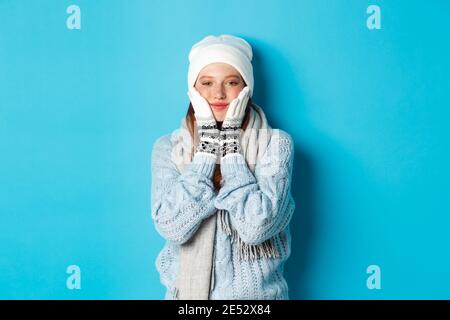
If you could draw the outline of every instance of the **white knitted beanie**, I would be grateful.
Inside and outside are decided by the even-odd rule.
[[[193,46],[190,51],[189,56],[188,86],[193,87],[201,70],[207,65],[211,63],[216,63],[220,62],[229,64],[239,71],[250,91],[250,97],[252,96],[254,83],[252,63],[251,63],[253,55],[252,48],[248,42],[241,38],[230,35],[223,35],[217,36],[209,35],[204,38]]]

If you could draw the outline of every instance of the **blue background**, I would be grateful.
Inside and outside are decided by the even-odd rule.
[[[165,295],[154,262],[165,241],[155,230],[150,213],[150,155],[154,139],[177,128],[187,109],[187,56],[192,45],[208,34],[233,34],[245,38],[254,47],[255,101],[264,108],[272,126],[288,131],[295,140],[295,163],[292,187],[297,207],[291,226],[293,249],[285,270],[292,299],[450,299],[450,234],[449,107],[450,89],[449,1],[328,1],[152,1],[30,1],[0,0],[0,299],[161,299]],[[373,3],[381,7],[381,31],[366,28],[367,7]],[[66,8],[73,3],[81,7],[81,30],[68,30]],[[381,290],[368,290],[366,268],[373,263],[381,268]],[[81,267],[81,290],[68,290],[66,268],[73,264]]]

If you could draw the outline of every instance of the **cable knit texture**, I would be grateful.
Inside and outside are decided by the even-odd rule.
[[[202,221],[221,209],[225,211],[232,226],[244,242],[256,245],[272,238],[279,253],[278,257],[260,257],[254,261],[240,258],[236,243],[231,242],[231,237],[220,227],[218,218],[216,228],[213,272],[210,299],[224,299],[228,300],[241,299],[289,299],[287,283],[283,275],[285,261],[289,258],[291,251],[291,237],[289,223],[295,208],[295,204],[290,191],[294,151],[294,146],[291,136],[282,130],[276,129],[277,134],[273,135],[264,155],[257,163],[253,174],[241,153],[232,153],[222,159],[221,168],[223,183],[219,192],[215,191],[212,180],[216,162],[214,157],[199,153],[195,155],[182,174],[171,160],[172,147],[170,134],[160,137],[154,144],[152,152],[152,216],[156,229],[166,242],[155,263],[161,282],[166,288],[165,299],[175,299],[177,294],[176,278],[180,245],[189,240],[199,227]]]

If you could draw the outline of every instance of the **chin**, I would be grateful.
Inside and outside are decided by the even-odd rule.
[[[214,116],[216,120],[216,121],[221,122],[223,122],[225,118],[226,114],[226,110],[222,112],[216,112],[215,111]]]

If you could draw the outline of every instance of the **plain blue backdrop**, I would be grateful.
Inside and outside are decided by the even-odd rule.
[[[255,102],[264,108],[272,126],[289,132],[295,140],[295,163],[292,188],[297,207],[291,224],[292,254],[285,267],[291,299],[450,299],[450,227],[449,113],[450,86],[449,1],[324,0],[256,1],[103,1],[34,1],[0,0],[0,299],[163,299],[164,293],[154,262],[165,241],[154,229],[150,208],[150,154],[155,139],[176,129],[188,109],[187,84],[188,53],[192,45],[208,34],[233,34],[245,38],[254,48]],[[381,8],[381,30],[368,30],[366,8],[373,3]],[[68,30],[66,9],[74,3],[81,8],[81,30]],[[381,267],[381,290],[368,290],[366,268],[373,264]],[[66,267],[77,264],[81,270],[81,290],[68,290]]]

